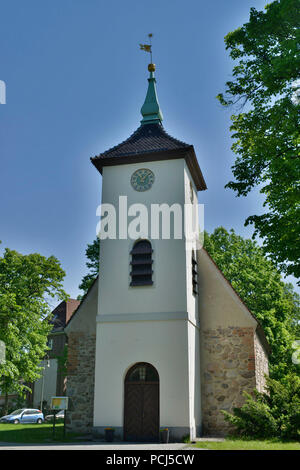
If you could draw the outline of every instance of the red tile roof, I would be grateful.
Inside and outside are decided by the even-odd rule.
[[[80,303],[80,301],[75,299],[69,299],[66,301],[62,301],[52,312],[52,316],[51,323],[53,323],[53,332],[61,330],[65,327],[67,323],[70,319]]]

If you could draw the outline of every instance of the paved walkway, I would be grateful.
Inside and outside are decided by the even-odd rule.
[[[110,451],[119,450],[182,450],[197,450],[199,449],[191,448],[188,444],[182,443],[156,444],[151,443],[147,444],[143,443],[134,443],[130,444],[121,442],[119,443],[113,443],[85,442],[87,443],[53,444],[27,444],[5,443],[0,443],[0,452],[3,450],[112,450]]]

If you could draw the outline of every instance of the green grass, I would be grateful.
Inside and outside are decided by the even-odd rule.
[[[53,440],[53,424],[44,423],[40,425],[36,424],[4,424],[0,424],[0,442],[19,443],[38,443],[61,442],[72,442],[77,441],[74,439],[78,434],[68,432],[64,438],[63,434],[63,423],[57,423],[55,426],[55,439]]]
[[[220,442],[202,441],[193,446],[194,447],[213,450],[300,450],[300,443],[294,441],[288,442],[277,439],[261,440],[239,439],[230,438],[226,438],[224,442]]]
[[[67,432],[65,439],[63,433],[63,423],[57,423],[55,427],[55,438],[53,441],[52,429],[53,431],[53,424],[44,423],[40,425],[36,424],[21,424],[17,425],[11,424],[0,424],[0,442],[17,443],[27,443],[31,444],[36,443],[67,442],[78,442],[76,438],[81,435]],[[201,441],[192,447],[196,447],[213,450],[300,450],[300,443],[296,442],[291,442],[281,441],[277,439],[267,440],[255,440],[227,438],[224,442]]]

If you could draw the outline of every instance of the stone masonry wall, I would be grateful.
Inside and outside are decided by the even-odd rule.
[[[234,407],[239,407],[244,403],[243,391],[252,392],[256,385],[255,364],[254,331],[252,327],[229,327],[223,328],[219,328],[202,331],[202,397],[203,435],[225,435],[230,429],[229,424],[225,422],[221,410],[225,410],[231,412]]]
[[[68,353],[67,394],[71,399],[71,409],[67,414],[67,429],[74,432],[90,433],[92,431],[93,421],[94,395],[95,354],[96,335],[79,332],[70,332],[68,339]]]
[[[265,387],[266,383],[265,375],[269,375],[268,356],[256,332],[254,337],[255,359],[255,366],[256,382],[256,386],[257,390],[261,392],[265,391]]]

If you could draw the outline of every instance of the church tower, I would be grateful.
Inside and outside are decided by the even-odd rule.
[[[142,118],[140,126],[127,140],[91,159],[102,176],[102,216],[100,262],[100,273],[65,327],[68,339],[67,392],[71,406],[67,413],[67,426],[70,431],[103,435],[106,427],[115,427],[115,439],[129,441],[158,441],[160,428],[168,428],[171,441],[182,441],[183,436],[216,435],[228,435],[228,423],[224,421],[223,410],[230,412],[244,403],[244,392],[264,391],[270,349],[262,327],[199,241],[198,199],[197,192],[205,190],[206,186],[193,147],[170,136],[162,126],[163,117],[158,101],[154,74],[155,66],[151,63],[149,67],[148,90],[141,110]]]
[[[102,206],[113,207],[116,224],[115,235],[101,238],[100,266],[96,328],[95,378],[93,422],[94,429],[102,433],[107,426],[114,427],[116,434],[120,439],[138,441],[158,441],[160,428],[168,428],[173,440],[179,440],[188,434],[192,439],[201,433],[200,348],[197,273],[197,240],[187,240],[184,234],[192,223],[191,213],[185,211],[186,206],[194,207],[197,214],[197,192],[207,189],[193,147],[172,137],[164,130],[162,123],[163,118],[156,92],[155,65],[151,63],[148,67],[149,72],[147,96],[141,109],[142,117],[140,126],[127,140],[91,159],[94,165],[102,175]],[[147,219],[142,228],[133,220],[139,215]]]

